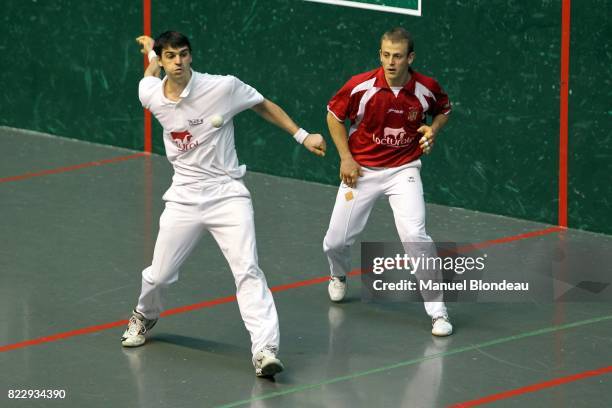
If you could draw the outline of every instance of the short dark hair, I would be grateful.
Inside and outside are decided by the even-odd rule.
[[[397,42],[406,41],[408,45],[407,48],[407,54],[414,52],[414,42],[411,34],[407,30],[402,27],[394,27],[383,34],[381,38],[381,44],[383,40],[388,40],[392,42]]]
[[[162,51],[165,47],[179,48],[180,47],[187,46],[191,54],[191,46],[188,38],[184,34],[174,31],[167,31],[162,33],[154,40],[154,44],[153,49],[157,55],[161,57]]]

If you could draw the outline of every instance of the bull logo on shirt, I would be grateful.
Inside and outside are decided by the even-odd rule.
[[[383,137],[377,137],[376,134],[373,134],[373,140],[376,144],[388,146],[393,147],[401,147],[405,146],[409,144],[413,141],[414,137],[407,135],[404,128],[392,128],[386,127],[383,131]]]
[[[185,152],[189,150],[193,149],[199,145],[199,141],[192,142],[192,137],[193,137],[189,131],[176,131],[170,133],[173,141],[178,148],[180,152]]]

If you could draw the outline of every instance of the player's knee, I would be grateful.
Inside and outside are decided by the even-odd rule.
[[[400,235],[401,241],[410,243],[411,242],[431,242],[432,240],[427,234],[423,228],[413,228],[403,231]]]
[[[343,235],[339,234],[331,234],[328,232],[323,241],[323,249],[326,254],[332,252],[338,251],[343,249],[347,247],[348,245]]]
[[[178,280],[178,273],[161,273],[161,271],[155,271],[152,267],[148,267],[143,271],[142,276],[144,281],[151,286],[155,288],[161,288],[166,287],[170,285]]]
[[[246,283],[252,281],[258,281],[265,278],[263,273],[256,263],[250,262],[241,266],[244,266],[234,273],[234,276],[236,287],[239,288]]]
[[[408,243],[419,242],[419,234],[417,233],[411,232],[413,233],[405,233],[400,236],[402,242]]]

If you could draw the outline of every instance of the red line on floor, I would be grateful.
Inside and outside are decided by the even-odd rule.
[[[92,333],[127,324],[127,320],[123,320],[114,322],[85,328],[43,337],[37,339],[29,340],[3,346],[0,346],[0,352],[2,352],[63,339],[80,335]],[[222,304],[230,303],[236,301],[236,296],[233,295],[167,310],[161,314],[161,317],[165,317],[178,314],[205,308],[210,308]],[[313,278],[288,284],[274,286],[270,288],[272,292],[279,292],[295,288],[313,285],[329,281],[329,276],[320,276],[322,277]],[[559,227],[555,227],[523,234],[487,241],[483,243],[503,243],[553,233],[563,229]],[[357,276],[361,274],[361,270],[357,269],[350,272],[348,276]]]
[[[116,157],[112,158],[69,166],[52,169],[44,170],[37,172],[28,173],[20,175],[0,178],[0,183],[16,181],[37,177],[72,171],[89,167],[93,167],[113,163],[139,158],[147,155],[147,153],[137,153],[132,155]]]
[[[177,308],[166,310],[165,312],[161,313],[161,317],[165,317],[177,314],[183,313],[200,309],[204,308],[208,308],[223,304],[230,303],[236,301],[236,295],[226,296],[228,297],[219,298],[190,305],[182,306]]]
[[[514,397],[528,393],[534,392],[572,382],[580,380],[605,374],[612,373],[612,366],[608,366],[597,369],[586,371],[579,373],[546,381],[519,388],[487,396],[474,400],[458,403],[450,406],[450,408],[465,408],[472,407]]]
[[[148,109],[144,109],[144,152],[148,153],[152,153],[152,120],[151,113]]]
[[[128,323],[128,319],[119,321],[78,329],[30,340],[28,340],[0,347],[0,352],[3,352],[16,349],[55,341],[81,335],[88,334],[109,329],[115,327],[124,326]]]
[[[568,120],[569,89],[570,29],[571,27],[570,22],[571,0],[562,0],[561,51],[560,84],[560,120],[559,163],[558,196],[558,225],[564,227],[568,227]]]
[[[271,289],[272,292],[278,292],[290,289],[306,286],[312,285],[329,281],[329,275],[319,277],[303,281],[301,281],[283,285],[279,285],[272,288]],[[357,269],[352,271],[347,274],[349,276],[357,276],[361,274],[361,269]]]
[[[560,232],[566,230],[566,227],[557,226],[544,229],[516,235],[507,237],[504,237],[496,239],[468,245],[468,246],[457,249],[458,253],[468,249],[480,249],[491,246],[499,244],[512,242],[535,237],[547,235],[553,233]]]

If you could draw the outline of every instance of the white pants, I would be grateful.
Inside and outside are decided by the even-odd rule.
[[[420,172],[421,162],[417,160],[397,168],[374,169],[362,167],[363,176],[359,177],[355,188],[351,188],[342,183],[338,191],[329,227],[323,242],[323,247],[328,259],[332,276],[345,276],[350,270],[350,249],[358,236],[364,229],[371,211],[377,199],[384,195],[388,197],[393,213],[396,226],[401,242],[406,243],[417,243],[416,252],[428,247],[431,252],[426,256],[435,256],[435,250],[432,239],[427,235],[425,228],[425,206]],[[428,294],[427,298],[437,300],[424,302],[426,313],[433,318],[446,315],[446,308],[442,300],[442,292],[432,295]],[[433,243],[430,245],[418,245],[418,243]],[[406,251],[411,252],[410,246],[406,246]]]
[[[220,183],[204,186],[197,184],[172,186],[164,196],[166,207],[160,219],[160,228],[155,246],[152,265],[142,271],[142,289],[136,310],[149,319],[157,318],[163,309],[162,302],[162,289],[177,281],[180,267],[196,245],[204,230],[209,231],[221,249],[232,271],[237,289],[236,296],[242,318],[251,338],[253,355],[267,345],[278,350],[279,340],[279,327],[277,314],[272,295],[263,273],[258,265],[252,204],[249,192],[241,181],[229,179]]]

